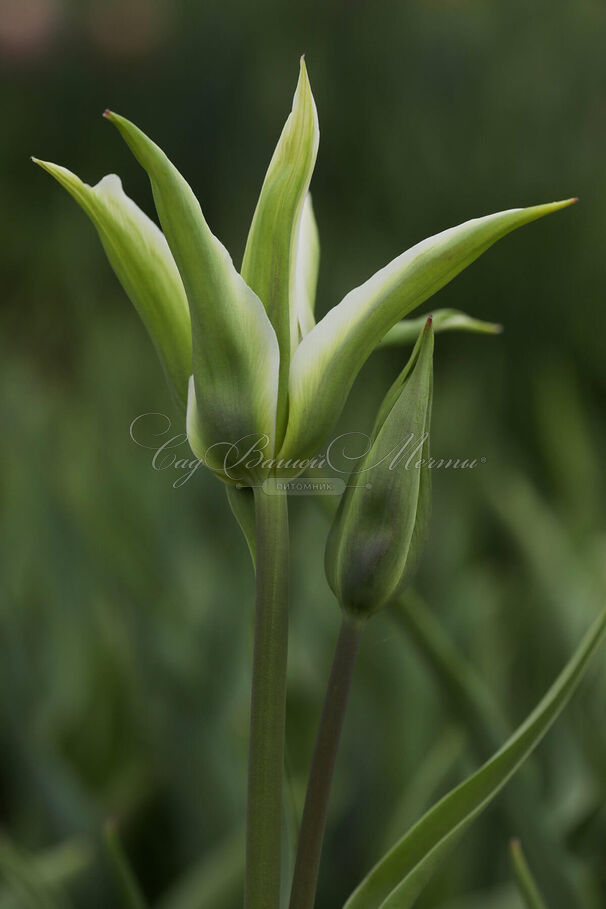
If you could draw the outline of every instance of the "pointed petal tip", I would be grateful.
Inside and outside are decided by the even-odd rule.
[[[307,91],[311,92],[311,88],[309,76],[306,64],[305,54],[302,54],[300,58],[300,66],[298,83],[297,87],[298,91],[304,87]]]
[[[105,109],[102,115],[104,119],[105,119],[118,127],[125,119],[115,112],[109,109]]]
[[[519,209],[518,211],[527,213],[529,218],[525,223],[538,219],[551,214],[556,213],[573,205],[578,201],[578,197],[571,197],[566,199],[532,205],[524,209]]]
[[[48,173],[62,185],[67,188],[76,184],[81,184],[79,178],[64,166],[48,161],[43,160],[32,156],[31,161]]]
[[[57,165],[53,165],[52,163],[38,158],[34,156],[30,156],[30,160],[35,164],[44,170],[54,175],[56,174],[57,170]]]
[[[571,206],[575,204],[579,201],[578,197],[574,196],[566,199],[553,202],[549,207],[553,210],[560,210]]]
[[[545,215],[560,211],[573,205],[579,201],[577,196],[545,203],[541,203],[529,206],[525,210],[535,216],[541,217]]]
[[[479,320],[475,320],[478,324],[478,331],[483,334],[494,335],[498,335],[503,333],[504,329],[504,325],[501,323],[497,323],[486,321]]]

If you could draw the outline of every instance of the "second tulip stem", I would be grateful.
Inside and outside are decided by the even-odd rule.
[[[328,801],[347,703],[360,642],[361,626],[344,617],[336,647],[315,746],[307,789],[296,860],[291,896],[290,909],[313,909],[315,898],[323,839],[326,821]]]
[[[245,909],[279,909],[280,894],[282,798],[284,751],[288,620],[288,574],[289,540],[287,499],[285,495],[269,495],[259,487],[255,489],[256,535],[256,595],[249,759],[246,860]]]

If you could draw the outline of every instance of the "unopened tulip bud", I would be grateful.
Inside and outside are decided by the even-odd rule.
[[[430,509],[429,434],[432,394],[433,327],[429,317],[408,363],[384,399],[372,433],[368,450],[359,461],[344,495],[329,535],[326,553],[326,569],[329,582],[343,609],[357,618],[365,618],[376,611],[407,584],[413,572],[425,541]]]

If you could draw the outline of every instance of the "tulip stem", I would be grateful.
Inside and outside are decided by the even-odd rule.
[[[342,728],[360,641],[362,626],[344,616],[337,642],[317,736],[307,789],[297,852],[290,904],[290,909],[313,909],[315,899],[322,846],[326,822],[328,802]]]
[[[288,575],[289,541],[287,499],[285,495],[268,494],[259,486],[255,491],[256,537],[256,594],[249,755],[246,856],[245,909],[279,909],[281,866],[282,789],[283,783],[288,623]]]

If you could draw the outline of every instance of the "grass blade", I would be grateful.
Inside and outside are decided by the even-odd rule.
[[[604,636],[606,629],[606,608],[587,633],[575,653],[536,708],[499,751],[475,773],[441,800],[379,861],[347,901],[345,909],[406,909],[411,906],[443,856],[476,817],[493,799],[537,745],[564,707],[579,683],[591,658]]]
[[[394,841],[399,837],[402,830],[415,823],[428,809],[433,799],[447,788],[448,783],[456,778],[455,772],[464,753],[466,744],[465,734],[459,727],[448,726],[420,764],[418,770],[411,778],[411,782],[401,797],[392,813],[383,842],[384,848],[389,849]]]
[[[510,844],[510,855],[516,881],[521,896],[527,909],[546,909],[546,905],[541,896],[535,881],[526,860],[519,839],[513,839]]]
[[[117,886],[121,896],[124,909],[147,909],[147,905],[142,893],[138,882],[127,857],[121,842],[115,822],[109,821],[105,824],[104,835],[105,846],[112,868]]]
[[[415,591],[411,590],[397,600],[391,613],[401,631],[411,638],[440,685],[440,689],[450,706],[450,711],[459,717],[470,734],[470,744],[478,762],[482,763],[500,747],[501,743],[509,738],[512,727],[502,714],[485,681],[451,638],[429,605],[424,602]],[[561,905],[576,905],[579,901],[578,882],[572,858],[563,847],[562,838],[556,834],[556,827],[548,822],[541,808],[541,799],[533,772],[529,760],[517,776],[515,785],[508,789],[499,803],[499,810],[508,829],[516,830],[529,845],[529,857],[535,870],[545,883],[545,899],[559,899]]]

